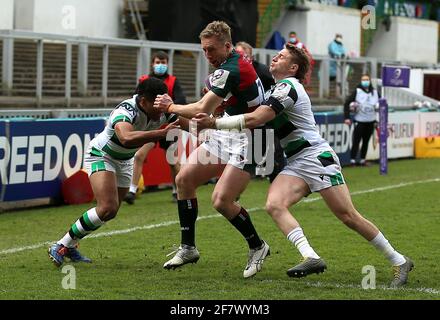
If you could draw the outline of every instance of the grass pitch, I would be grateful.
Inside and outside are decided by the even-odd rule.
[[[76,290],[64,290],[61,283],[66,275],[49,261],[46,251],[49,243],[58,240],[78,217],[94,204],[41,208],[0,214],[0,299],[272,299],[276,300],[311,299],[440,299],[440,211],[439,207],[440,187],[440,159],[427,160],[403,160],[390,162],[389,175],[380,177],[377,165],[366,168],[345,168],[343,172],[353,196],[353,202],[360,212],[378,226],[396,249],[413,259],[416,268],[410,273],[409,283],[404,289],[392,290],[387,288],[392,276],[391,268],[385,258],[364,240],[337,220],[316,193],[290,210],[300,222],[312,246],[326,260],[328,268],[325,273],[300,279],[289,278],[285,271],[298,262],[300,257],[296,249],[288,242],[263,209],[269,183],[265,180],[253,180],[240,199],[241,204],[251,211],[252,219],[260,235],[271,247],[271,256],[265,261],[263,270],[251,279],[243,279],[242,273],[247,260],[247,245],[238,232],[210,206],[210,198],[213,188],[212,184],[199,188],[199,219],[196,230],[198,247],[202,257],[198,262],[173,271],[164,270],[162,266],[174,244],[179,245],[180,235],[176,205],[172,203],[170,190],[143,194],[132,207],[124,203],[115,219],[81,242],[81,252],[94,260],[92,264],[74,264],[76,276]],[[364,275],[361,269],[366,265],[374,266],[376,273],[376,289],[365,290],[360,287]]]

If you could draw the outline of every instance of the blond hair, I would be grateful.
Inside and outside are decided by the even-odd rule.
[[[228,42],[232,42],[231,33],[231,29],[225,22],[221,21],[214,21],[210,23],[202,30],[202,31],[199,36],[200,39],[204,38],[208,38],[215,37],[220,41],[224,43]]]

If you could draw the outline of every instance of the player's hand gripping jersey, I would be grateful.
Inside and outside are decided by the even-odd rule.
[[[92,155],[95,153],[104,153],[116,160],[127,160],[132,158],[136,152],[141,146],[130,148],[124,147],[120,142],[115,131],[115,125],[119,122],[128,122],[133,125],[134,131],[149,131],[159,129],[163,124],[172,122],[177,120],[177,116],[173,114],[162,114],[159,120],[155,121],[148,118],[147,114],[140,108],[139,109],[136,102],[137,96],[136,94],[133,98],[126,100],[119,104],[111,113],[105,129],[95,138],[90,142],[89,151]]]
[[[128,122],[133,125],[134,131],[148,131],[155,130],[167,122],[174,122],[177,118],[176,114],[170,115],[162,114],[157,121],[148,118],[147,114],[137,106],[137,94],[131,99],[126,100],[121,103],[113,110],[103,131],[91,141],[84,157],[84,166],[90,177],[94,172],[103,171],[115,172],[117,182],[117,186],[123,188],[129,188],[133,172],[133,158],[135,153],[142,146],[132,147],[126,147],[122,145],[117,136],[115,130],[115,125],[120,122]]]

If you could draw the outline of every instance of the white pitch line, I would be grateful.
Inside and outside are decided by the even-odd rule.
[[[369,291],[373,291],[378,289],[380,290],[393,291],[395,290],[411,292],[418,292],[432,294],[436,295],[440,295],[440,290],[431,288],[411,288],[401,287],[397,289],[388,287],[384,285],[378,285],[380,286],[376,286],[376,289],[365,289],[363,290]],[[330,288],[355,289],[363,289],[360,285],[348,284],[328,283],[318,282],[305,282],[304,284],[308,286],[320,288]]]
[[[180,223],[178,221],[169,221],[157,224],[140,226],[127,229],[115,230],[107,232],[102,232],[94,234],[87,236],[87,238],[98,238],[110,236],[115,235],[125,234],[141,230],[145,230],[158,228],[172,225]],[[11,254],[21,252],[23,251],[37,249],[54,243],[58,240],[48,241],[27,246],[13,248],[7,249],[0,251],[0,255],[3,254]],[[221,214],[215,214],[209,215],[200,217],[196,220],[201,220],[205,219],[221,217]],[[252,209],[257,209],[256,207]]]
[[[46,242],[39,243],[32,245],[14,248],[7,249],[0,251],[0,254],[11,254],[27,250],[31,250],[40,248],[48,245],[53,243],[55,242],[48,241]]]
[[[179,221],[175,220],[156,224],[140,226],[127,229],[116,230],[105,232],[97,233],[89,236],[86,238],[97,238],[130,233],[135,231],[146,230],[169,226],[175,224],[179,224]],[[383,191],[393,189],[404,187],[416,184],[422,184],[434,182],[440,182],[440,178],[436,178],[434,179],[422,180],[403,183],[370,189],[358,191],[351,193],[352,196],[357,195],[379,191]],[[28,250],[38,249],[56,242],[56,240],[52,241],[48,241],[31,245],[25,246],[6,249],[0,251],[0,255],[12,254]],[[196,220],[201,220],[221,217],[221,214],[211,214],[213,215],[201,216]],[[320,197],[313,198],[301,200],[306,203],[317,201],[323,199]],[[246,210],[249,212],[259,211],[265,209],[262,207],[256,207]]]

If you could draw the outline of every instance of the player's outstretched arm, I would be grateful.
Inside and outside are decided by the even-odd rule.
[[[205,113],[209,114],[213,113],[216,108],[223,102],[223,98],[218,96],[211,91],[206,94],[197,102],[185,105],[174,104],[171,98],[167,94],[163,95],[158,95],[155,100],[154,107],[158,108],[160,111],[168,113],[174,113],[189,119],[195,117],[196,114],[201,113]]]
[[[270,106],[262,105],[255,110],[251,113],[216,119],[209,116],[208,114],[204,113],[197,114],[192,120],[196,121],[199,130],[211,128],[220,129],[231,129],[241,130],[245,128],[253,128],[261,126],[270,121],[276,117],[276,113]]]
[[[265,105],[261,105],[261,106],[251,113],[248,113],[244,115],[245,125],[246,128],[250,128],[250,129],[258,127],[263,125],[272,120],[276,117],[276,114],[274,110],[270,107]]]
[[[150,142],[154,142],[162,139],[166,137],[168,131],[179,128],[179,119],[162,129],[155,130],[149,131],[134,131],[133,127],[130,123],[126,122],[120,122],[115,125],[115,131],[118,138],[122,145],[128,148],[133,148],[141,146],[146,143]]]

